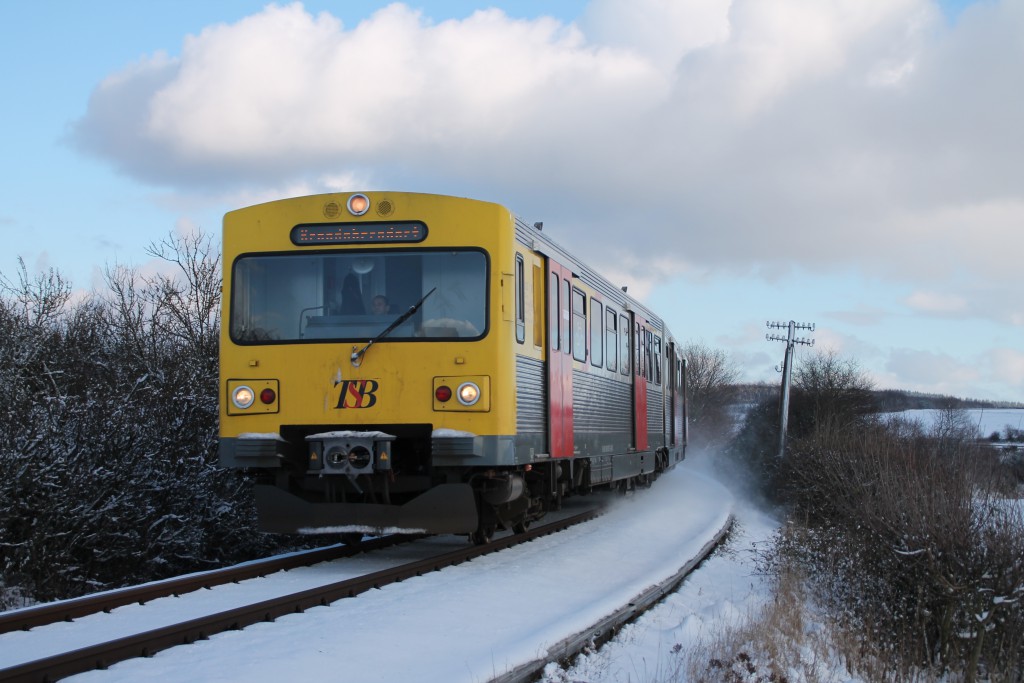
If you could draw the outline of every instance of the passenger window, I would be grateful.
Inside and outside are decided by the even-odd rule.
[[[533,292],[532,298],[533,302],[533,316],[532,320],[533,328],[533,342],[535,347],[539,348],[543,347],[544,321],[544,271],[539,265],[533,265],[533,278],[532,282]]]
[[[654,377],[654,364],[653,341],[653,334],[651,330],[647,329],[645,332],[645,354],[646,352],[645,365],[646,379],[649,381],[653,381]]]
[[[617,368],[617,330],[616,326],[617,318],[617,312],[609,308],[606,311],[606,336],[607,358],[606,368],[614,372]]]
[[[655,334],[654,340],[655,354],[654,352],[655,360],[655,381],[659,386],[662,382],[662,361],[661,338]]]
[[[643,377],[645,368],[645,327],[636,322],[635,327],[635,357],[636,361],[634,365],[634,373],[639,376]]]
[[[570,337],[570,316],[571,294],[571,286],[568,280],[563,280],[563,286],[560,303],[561,307],[559,324],[560,336],[560,346],[567,355],[572,351]]]
[[[560,281],[557,273],[551,273],[549,281],[549,298],[548,305],[549,311],[548,322],[548,326],[551,349],[557,351],[560,347],[560,327],[559,323],[560,317],[560,308],[559,301]]]
[[[583,292],[574,288],[572,292],[572,329],[571,334],[573,359],[583,362],[587,360],[587,332],[586,309],[586,298]]]
[[[628,317],[625,315],[620,315],[619,336],[619,370],[621,374],[626,375],[630,374],[630,326]]]
[[[590,325],[591,329],[591,364],[596,367],[601,367],[603,363],[603,305],[591,297]]]
[[[515,284],[516,289],[515,297],[516,341],[521,344],[525,342],[525,272],[524,259],[522,255],[517,252],[516,257]]]

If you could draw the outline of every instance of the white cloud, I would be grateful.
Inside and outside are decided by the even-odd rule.
[[[831,77],[868,79],[880,70],[892,69],[893,59],[905,65],[916,49],[913,41],[908,41],[932,6],[922,0],[894,0],[890,2],[865,2],[858,0],[833,0],[826,2],[811,0],[777,0],[770,2],[735,1],[730,10],[731,39],[714,53],[722,74],[733,91],[734,103],[742,114],[750,115],[772,105],[777,99],[798,86],[816,83]],[[865,43],[872,48],[865,52],[861,47]]]
[[[732,0],[644,0],[625,3],[618,0],[593,0],[588,6],[580,23],[588,39],[598,44],[620,47],[647,57],[664,70],[672,70],[682,57],[694,51],[727,41],[731,31],[729,13]]]
[[[313,16],[299,4],[272,5],[234,24],[218,24],[186,39],[177,57],[158,54],[128,66],[99,85],[73,135],[77,143],[135,177],[193,196],[267,199],[300,192],[342,189],[348,183],[476,196],[506,203],[531,220],[543,220],[574,244],[586,241],[593,261],[610,249],[620,256],[615,277],[642,293],[655,284],[648,257],[658,253],[657,274],[728,269],[782,271],[797,262],[810,271],[850,267],[875,276],[916,281],[922,293],[939,292],[951,274],[962,274],[980,291],[1011,291],[1019,278],[1017,260],[1024,247],[1023,89],[1016,87],[1023,68],[1024,3],[1008,0],[978,4],[954,26],[946,26],[932,0],[639,0],[629,3],[593,0],[577,25],[546,18],[518,21],[493,8],[437,24],[405,4],[391,4],[352,28],[326,13]],[[991,315],[1011,320],[1024,314],[1008,296]],[[974,294],[959,292],[956,307],[982,309]]]
[[[588,112],[597,126],[668,87],[661,74],[642,58],[625,51],[585,45],[581,33],[548,17],[531,21],[511,20],[499,10],[482,10],[463,20],[432,24],[401,3],[387,6],[349,32],[326,12],[314,18],[298,4],[269,7],[233,25],[216,25],[186,40],[179,61],[161,59],[135,66],[106,80],[96,92],[78,132],[80,142],[144,177],[174,184],[188,184],[187,173],[197,168],[212,168],[228,179],[277,178],[311,168],[335,173],[358,164],[418,164],[451,173],[453,162],[486,165],[549,122],[562,133],[568,120]],[[112,109],[131,109],[132,126],[120,132],[107,125]],[[126,133],[142,145],[133,152],[115,141]],[[136,95],[150,85],[145,99]]]
[[[824,316],[844,323],[855,325],[861,327],[872,327],[877,326],[892,315],[886,309],[870,305],[862,304],[851,310],[837,310],[824,312]]]
[[[991,351],[985,360],[984,366],[987,370],[990,380],[994,382],[1004,382],[1017,388],[1018,397],[1024,396],[1024,349],[999,348]]]
[[[969,387],[976,386],[981,376],[977,367],[966,359],[959,359],[943,353],[910,349],[894,349],[890,354],[888,369],[901,379],[903,388],[949,395],[964,395],[963,391]]]
[[[968,310],[967,301],[963,296],[942,294],[924,291],[918,291],[910,295],[907,299],[907,305],[914,310],[928,313],[951,314],[963,314]]]

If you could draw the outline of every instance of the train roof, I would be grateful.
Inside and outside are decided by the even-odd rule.
[[[610,299],[624,301],[627,308],[642,314],[651,322],[664,327],[663,319],[640,302],[626,293],[622,287],[616,286],[530,222],[499,202],[453,195],[378,189],[379,190],[357,190],[321,193],[276,199],[239,208],[228,212],[228,214],[248,211],[277,204],[307,202],[316,198],[324,198],[341,195],[350,196],[354,194],[381,195],[399,195],[410,197],[432,198],[489,204],[510,214],[514,218],[516,238],[523,244],[542,254],[556,258],[561,263],[567,266],[588,285]]]

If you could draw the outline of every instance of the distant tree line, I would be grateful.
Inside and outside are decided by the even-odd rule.
[[[1024,408],[1024,403],[1003,401],[991,401],[896,389],[870,389],[875,412],[882,413],[900,412],[910,410],[977,409],[1007,409]],[[740,383],[733,386],[732,390],[738,402],[749,404],[753,404],[778,396],[780,388],[778,384],[758,383]]]
[[[143,276],[135,270],[116,266],[106,271],[106,292],[73,299],[71,285],[54,269],[32,277],[21,260],[15,278],[0,277],[0,383],[5,390],[0,412],[0,607],[11,606],[15,596],[30,602],[64,598],[251,558],[268,550],[274,539],[255,532],[249,488],[235,473],[217,467],[217,406],[220,287],[220,259],[205,236],[172,236],[150,247],[151,254],[174,266],[172,275]]]
[[[1024,403],[1001,401],[992,401],[902,390],[889,389],[874,391],[875,401],[879,412],[895,412],[907,410],[926,409],[987,409],[1024,408]]]

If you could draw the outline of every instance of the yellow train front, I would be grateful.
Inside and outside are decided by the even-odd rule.
[[[261,529],[285,533],[342,533],[348,538],[390,532],[467,533],[484,542],[497,527],[521,529],[552,507],[569,488],[591,485],[569,462],[582,451],[571,442],[555,444],[546,424],[547,415],[565,413],[546,387],[561,383],[560,378],[531,377],[525,368],[545,365],[545,320],[564,317],[562,330],[569,335],[569,297],[552,317],[545,312],[544,284],[552,266],[523,239],[523,226],[507,209],[492,203],[433,195],[384,192],[322,195],[281,200],[231,212],[224,219],[223,256],[225,270],[221,340],[221,463],[256,475],[256,501]],[[637,477],[663,469],[682,457],[681,406],[660,423],[680,433],[673,443],[621,445],[633,464],[619,471]],[[574,361],[567,356],[564,373],[571,374]],[[523,397],[534,394],[536,405],[528,406]]]

